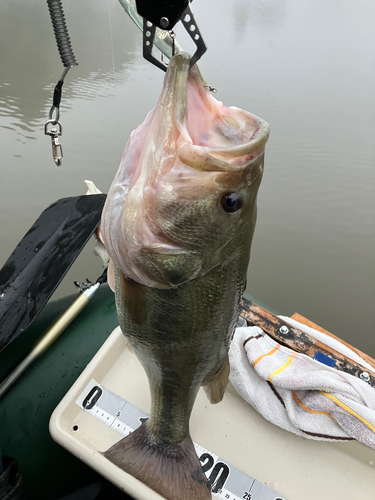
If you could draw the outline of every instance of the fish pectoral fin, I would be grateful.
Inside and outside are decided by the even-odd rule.
[[[184,252],[179,249],[173,251],[160,245],[155,245],[148,247],[144,247],[140,252],[138,259],[147,270],[150,275],[156,280],[169,287],[174,288],[197,277],[202,267],[202,260],[200,256],[193,252]]]
[[[228,383],[230,370],[229,359],[227,354],[223,362],[218,371],[214,375],[207,383],[203,381],[203,386],[207,396],[211,404],[217,404],[222,400]]]
[[[210,487],[206,478],[190,437],[186,437],[182,442],[162,445],[156,444],[149,434],[146,422],[129,435],[118,442],[102,454],[122,470],[132,475],[168,500],[211,500],[211,494]]]

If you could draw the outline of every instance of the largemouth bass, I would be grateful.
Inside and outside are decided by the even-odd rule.
[[[214,99],[196,66],[189,70],[190,56],[180,52],[170,61],[159,102],[129,139],[117,174],[109,191],[102,219],[102,235],[111,260],[110,281],[115,289],[117,311],[120,327],[145,370],[149,381],[151,396],[150,418],[136,430],[106,451],[104,455],[119,467],[139,479],[169,500],[206,500],[212,496],[189,433],[189,419],[199,388],[203,385],[212,403],[222,400],[229,374],[228,349],[239,314],[239,301],[244,291],[251,244],[256,218],[256,198],[263,171],[264,149],[269,133],[269,125],[256,116],[235,107],[227,107]]]

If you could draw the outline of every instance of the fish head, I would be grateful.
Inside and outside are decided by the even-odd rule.
[[[167,71],[161,96],[156,107],[133,133],[128,143],[117,175],[110,189],[103,214],[102,233],[109,255],[125,275],[145,285],[163,288],[172,288],[205,275],[215,268],[226,265],[235,259],[240,260],[246,273],[256,216],[256,199],[263,172],[264,147],[269,135],[268,124],[254,115],[235,107],[226,107],[212,96],[196,65],[190,69],[190,55],[180,52],[171,61]]]
[[[236,257],[250,255],[250,247],[256,219],[256,198],[263,171],[263,153],[252,160],[246,166],[235,171],[223,172],[196,170],[183,165],[168,172],[159,183],[155,191],[152,210],[153,226],[157,228],[159,241],[165,243],[163,247],[155,246],[156,254],[152,260],[159,269],[165,267],[163,263],[168,264],[170,268],[176,271],[174,278],[175,284],[206,274],[212,269],[220,265],[226,265]],[[147,251],[148,258],[151,258],[151,252]]]

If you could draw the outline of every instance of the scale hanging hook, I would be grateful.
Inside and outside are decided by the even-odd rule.
[[[59,121],[53,119],[49,119],[45,125],[44,131],[45,135],[49,135],[51,138],[52,150],[53,157],[56,165],[61,166],[63,156],[62,147],[59,141],[59,138],[62,134],[62,127]]]
[[[60,117],[60,105],[64,80],[70,68],[78,64],[76,60],[72,49],[63,11],[61,0],[47,0],[48,7],[61,60],[64,66],[64,70],[58,82],[55,87],[53,97],[53,103],[49,112],[49,119],[45,125],[44,133],[51,137],[53,157],[56,165],[60,167],[63,157],[62,148],[58,137],[62,135],[62,127],[59,121]]]

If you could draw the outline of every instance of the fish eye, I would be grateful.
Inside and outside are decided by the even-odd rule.
[[[229,192],[231,193],[227,193],[222,197],[221,201],[221,205],[224,211],[228,213],[232,213],[237,211],[238,210],[242,207],[242,202],[241,198],[239,194],[234,192]]]

